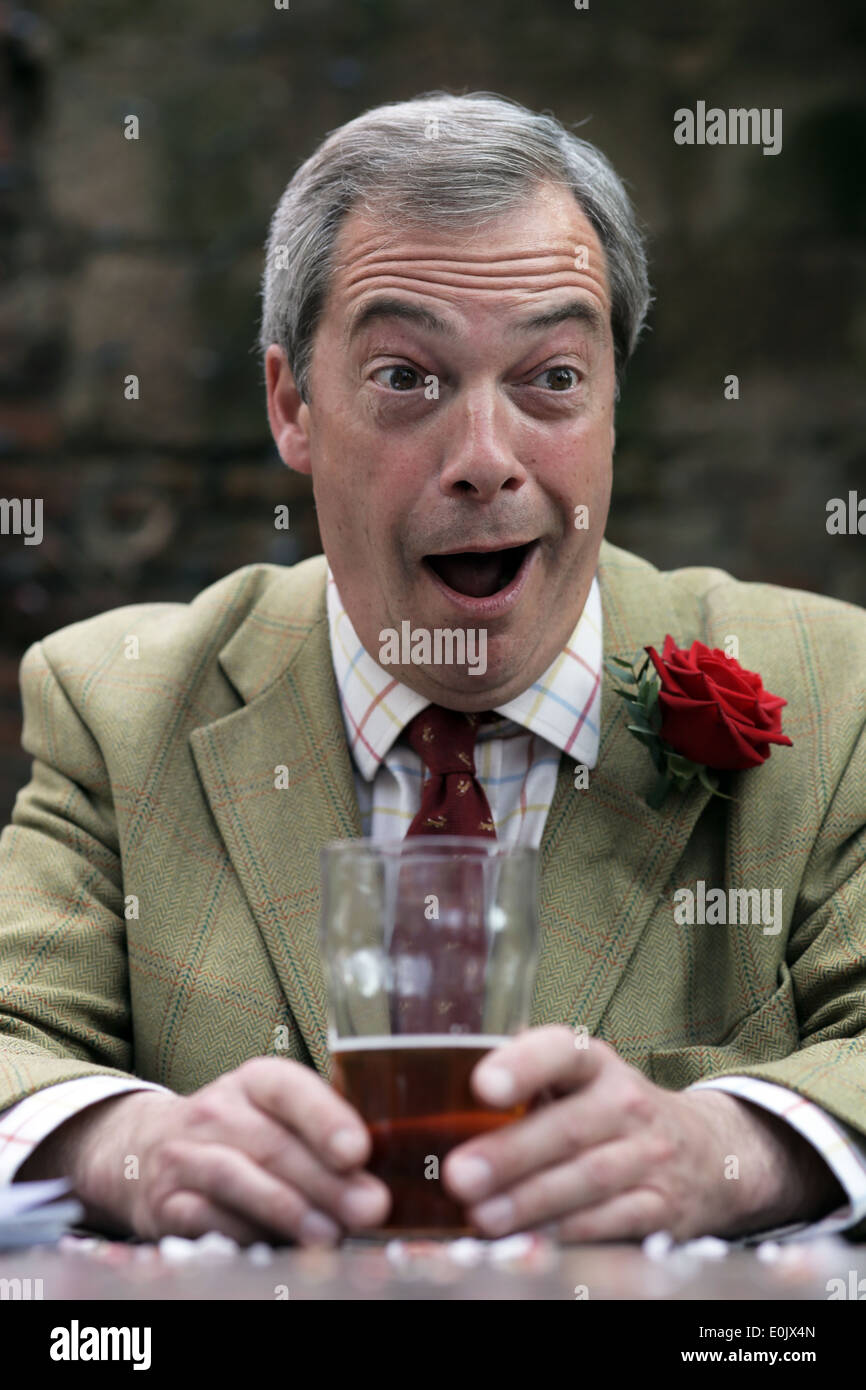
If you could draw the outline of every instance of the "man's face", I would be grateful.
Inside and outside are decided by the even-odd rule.
[[[478,227],[447,233],[392,225],[361,212],[348,214],[338,237],[332,283],[313,342],[309,405],[300,402],[283,350],[272,345],[266,357],[269,421],[281,456],[289,466],[311,474],[322,544],[350,619],[365,649],[400,681],[450,709],[480,710],[504,703],[526,689],[553,662],[577,623],[593,577],[610,503],[615,378],[605,254],[591,225],[567,190],[548,185],[509,213]],[[486,631],[486,671],[472,675],[471,665],[382,662],[383,632],[409,621],[411,632],[465,629],[470,652],[480,650],[480,630]]]

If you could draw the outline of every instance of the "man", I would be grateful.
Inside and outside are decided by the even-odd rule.
[[[866,1213],[866,744],[863,740],[866,626],[862,610],[817,596],[738,582],[714,568],[663,573],[603,541],[611,488],[615,398],[649,302],[643,247],[625,191],[602,155],[553,121],[497,97],[434,95],[373,110],[333,133],[291,181],[273,218],[267,255],[262,332],[270,427],[284,463],[311,478],[325,555],[290,568],[251,564],[185,604],[141,605],[101,615],[37,642],[23,660],[24,744],[36,761],[2,841],[0,1176],[8,1181],[70,1173],[93,1226],[150,1237],[218,1229],[240,1240],[332,1241],[383,1220],[390,1195],[365,1168],[371,1141],[358,1115],[329,1086],[323,977],[317,947],[319,848],[327,839],[410,830],[432,781],[407,732],[418,714],[499,712],[479,734],[470,775],[499,837],[541,844],[541,953],[530,1028],[477,1066],[474,1085],[489,1104],[552,1096],[519,1122],[451,1151],[441,1178],[487,1235],[541,1226],[564,1240],[635,1239],[662,1228],[681,1238],[856,1228]],[[769,690],[784,697],[788,747],[729,779],[725,801],[695,779],[651,808],[655,770],[600,659],[662,642],[720,647],[732,633]],[[681,923],[674,896],[690,886],[779,894],[779,922]],[[412,631],[484,633],[485,663],[416,662],[382,644],[407,621]]]

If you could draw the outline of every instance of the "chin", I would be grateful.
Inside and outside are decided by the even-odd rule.
[[[523,662],[488,662],[486,669],[473,675],[467,668],[428,668],[422,672],[418,670],[408,671],[404,682],[418,688],[420,674],[423,678],[424,692],[436,703],[469,711],[486,710],[515,697],[529,682],[525,680]]]

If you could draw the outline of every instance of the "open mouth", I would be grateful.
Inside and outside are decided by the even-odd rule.
[[[464,551],[459,553],[425,556],[424,561],[442,582],[457,593],[472,598],[483,598],[492,596],[507,588],[514,580],[530,552],[537,545],[535,541],[500,550],[481,552]]]

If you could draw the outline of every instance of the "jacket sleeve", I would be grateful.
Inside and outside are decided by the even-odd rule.
[[[786,953],[795,998],[801,1047],[787,1057],[751,1067],[732,1067],[738,1074],[756,1076],[791,1088],[818,1104],[866,1138],[866,731],[862,730],[830,801],[804,871]]]
[[[710,1074],[752,1077],[784,1086],[816,1104],[850,1128],[852,1141],[866,1146],[866,729],[861,728],[852,752],[834,789],[805,867],[786,951],[801,1038],[798,1049],[785,1057],[751,1066],[735,1064]],[[845,1232],[861,1240],[866,1232],[866,1221]]]
[[[132,1076],[133,1052],[121,863],[109,777],[97,743],[54,672],[41,642],[26,651],[20,670],[24,722],[21,745],[33,758],[31,781],[18,793],[10,823],[0,836],[0,1112],[47,1086],[90,1075]]]

